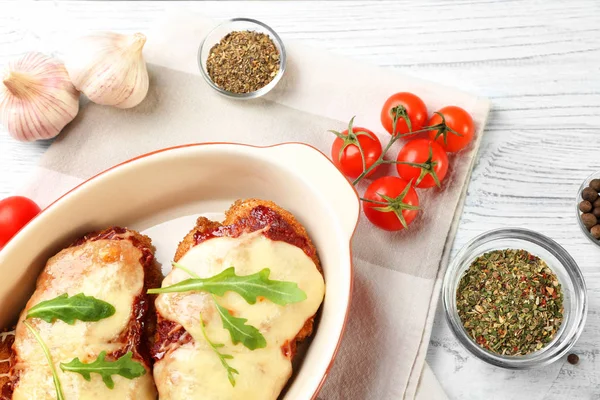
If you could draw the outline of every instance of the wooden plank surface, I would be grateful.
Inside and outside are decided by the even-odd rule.
[[[453,252],[457,250],[475,235],[492,228],[511,226],[527,227],[543,233],[556,240],[570,252],[583,270],[588,287],[590,307],[586,329],[573,351],[581,357],[577,367],[561,360],[545,368],[529,371],[507,371],[485,365],[467,354],[450,333],[439,306],[427,360],[451,399],[600,399],[600,247],[593,246],[580,232],[575,219],[575,195],[580,182],[594,170],[600,170],[600,2],[594,0],[582,1],[439,0],[434,1],[246,2],[57,2],[0,1],[0,65],[28,51],[35,50],[60,56],[71,39],[91,30],[113,30],[122,32],[147,31],[164,12],[175,8],[195,10],[219,20],[240,15],[257,18],[272,26],[286,39],[300,39],[308,44],[375,64],[393,67],[418,77],[457,87],[492,99],[492,114],[473,176]],[[29,175],[49,143],[22,144],[12,140],[0,127],[0,198],[17,191]]]

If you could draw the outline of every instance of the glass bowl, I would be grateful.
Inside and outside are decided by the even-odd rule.
[[[237,99],[252,99],[260,97],[264,95],[274,88],[281,79],[285,71],[286,63],[286,53],[284,45],[279,36],[267,25],[257,20],[246,18],[236,18],[222,22],[211,30],[204,39],[199,47],[198,58],[199,67],[202,75],[208,84],[219,93],[227,97]],[[280,54],[280,67],[276,76],[265,86],[255,91],[246,93],[235,93],[224,89],[216,85],[212,80],[207,71],[207,61],[210,51],[213,46],[221,41],[221,39],[231,32],[236,31],[247,31],[247,30],[265,34],[269,36],[272,40]]]
[[[442,286],[442,297],[445,314],[451,329],[461,344],[473,355],[484,361],[497,366],[512,369],[525,369],[547,365],[565,355],[578,339],[583,329],[587,314],[587,298],[585,282],[582,273],[573,258],[557,243],[551,239],[533,231],[516,228],[504,228],[486,232],[473,239],[462,248],[447,269]],[[563,291],[563,321],[553,340],[540,350],[523,356],[506,356],[493,353],[479,346],[468,334],[464,328],[457,311],[456,292],[460,279],[476,258],[487,252],[502,249],[523,249],[545,261],[557,276]]]
[[[576,217],[578,224],[586,237],[593,243],[600,247],[600,240],[594,238],[584,225],[580,217],[582,213],[579,209],[579,204],[582,200],[582,192],[589,184],[592,179],[600,178],[600,171],[596,171],[585,179],[579,189],[577,194],[575,207],[576,211]]]

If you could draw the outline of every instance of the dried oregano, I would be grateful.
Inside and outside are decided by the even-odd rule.
[[[456,295],[458,314],[468,334],[482,347],[495,353],[505,355],[524,355],[538,350],[551,341],[560,327],[563,317],[563,295],[560,284],[556,276],[543,260],[523,250],[506,249],[493,251],[484,254],[475,260],[460,280]]]
[[[217,44],[212,47],[209,53],[207,61],[207,72],[214,83],[225,90],[235,93],[246,93],[253,92],[265,86],[272,81],[279,71],[280,65],[280,54],[272,39],[268,35],[252,31],[235,31],[228,34]]]

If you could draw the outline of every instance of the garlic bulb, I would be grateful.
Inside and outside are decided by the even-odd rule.
[[[66,70],[63,64],[57,60],[40,53],[29,53],[20,59],[9,64],[1,76],[2,82],[0,86],[0,120],[7,128],[12,137],[21,141],[31,141],[51,138],[57,135],[65,125],[74,119],[78,112],[79,106],[79,93],[70,81]]]
[[[65,66],[75,87],[82,92],[92,101],[98,104],[115,106],[121,108],[130,108],[139,104],[146,96],[149,84],[149,80],[145,62],[142,55],[142,50],[147,38],[142,34],[126,35],[109,32],[102,32],[83,37],[76,41],[66,56]]]

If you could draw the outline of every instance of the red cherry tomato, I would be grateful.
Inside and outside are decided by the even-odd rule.
[[[9,240],[25,225],[41,211],[37,204],[25,197],[18,196],[14,196],[0,200],[0,249],[4,247]]]
[[[332,161],[343,174],[352,179],[357,178],[363,171],[363,162],[357,142],[363,150],[365,170],[372,166],[382,154],[382,146],[377,136],[371,131],[365,128],[359,127],[353,127],[353,118],[349,124],[349,129],[345,130],[341,133],[332,131],[337,136],[332,145],[331,152]],[[367,177],[373,174],[377,168],[375,168],[366,175]]]
[[[395,134],[405,134],[422,129],[427,119],[427,109],[425,103],[417,96],[408,92],[400,92],[389,97],[383,105],[381,113],[381,122],[385,129],[391,134],[393,129],[393,121],[396,107],[400,106],[404,107],[407,116],[411,124],[410,130],[404,118],[400,116],[397,121]],[[410,135],[404,137],[410,137]]]
[[[406,181],[412,181],[415,187],[422,188],[427,188],[435,186],[439,186],[446,176],[448,169],[448,158],[446,153],[442,147],[432,140],[426,139],[416,139],[408,142],[400,151],[397,158],[397,162],[409,163],[411,164],[396,164],[396,166],[399,176]]]
[[[417,193],[408,182],[400,178],[392,176],[388,176],[379,178],[372,182],[367,189],[364,196],[363,207],[364,212],[369,221],[379,228],[390,231],[396,231],[407,227],[414,220],[418,213],[418,206],[419,202]]]
[[[448,106],[439,110],[438,113],[443,115],[443,118],[437,113],[433,115],[429,121],[429,126],[441,124],[445,119],[446,128],[429,131],[429,137],[434,140],[448,152],[456,152],[464,148],[470,143],[473,138],[475,129],[473,120],[470,114],[462,108],[455,106]]]

